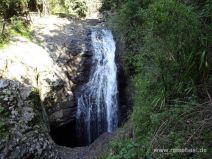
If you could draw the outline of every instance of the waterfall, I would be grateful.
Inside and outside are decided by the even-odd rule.
[[[93,30],[91,34],[91,39],[93,50],[92,62],[92,66],[88,82],[81,87],[76,98],[77,104],[77,116],[76,114],[77,122],[77,133],[82,139],[84,143],[88,144],[95,140],[96,138],[104,132],[112,132],[118,125],[118,118],[117,111],[118,113],[117,92],[117,80],[116,78],[117,70],[115,62],[115,51],[116,49],[112,34],[110,30],[103,29],[101,30]]]

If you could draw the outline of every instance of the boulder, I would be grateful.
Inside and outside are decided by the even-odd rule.
[[[25,159],[29,158],[52,159],[58,159],[59,157],[57,150],[54,143],[49,136],[47,123],[44,121],[47,121],[44,110],[42,107],[40,100],[39,95],[35,88],[30,86],[24,85],[19,82],[10,80],[0,80],[0,142],[0,159]]]
[[[50,124],[54,126],[60,126],[75,120],[76,108],[74,97],[76,87],[88,81],[90,68],[91,66],[92,49],[90,37],[91,33],[90,29],[92,23],[92,27],[101,23],[97,20],[87,20],[83,21],[77,20],[73,20],[51,16],[52,17],[47,17],[39,18],[33,22],[32,26],[34,30],[34,42],[33,42],[21,37],[13,37],[11,40],[11,44],[5,49],[0,51],[0,78],[15,80],[25,84],[30,85],[38,89],[41,99],[49,117]]]
[[[74,86],[73,81],[69,80],[64,70],[58,64],[53,61],[48,52],[41,47],[27,40],[21,41],[19,37],[15,44],[10,45],[6,50],[1,51],[0,56],[0,78],[15,80],[25,84],[30,85],[38,89],[41,97],[42,102],[43,102],[48,113],[55,113],[51,109],[57,110],[53,107],[61,106],[65,103],[69,103],[73,108],[73,100],[73,95],[72,90]],[[67,120],[71,120],[69,119],[74,116],[69,116]],[[49,114],[50,116],[53,114]]]

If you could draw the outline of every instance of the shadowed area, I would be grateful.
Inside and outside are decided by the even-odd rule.
[[[53,127],[49,128],[51,129],[50,134],[52,138],[55,142],[57,145],[69,147],[74,147],[78,146],[77,143],[76,133],[75,128],[75,123],[69,123],[62,126],[58,127],[51,126]]]

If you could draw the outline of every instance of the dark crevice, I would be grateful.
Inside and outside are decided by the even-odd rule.
[[[77,141],[76,132],[75,130],[76,124],[75,122],[71,122],[71,123],[66,124],[59,127],[57,127],[51,126],[50,131],[51,129],[50,134],[52,138],[57,145],[69,147],[76,147],[78,146]]]
[[[129,86],[128,88],[129,80],[129,76],[124,69],[123,62],[123,61],[121,58],[121,57],[124,52],[124,47],[123,43],[121,43],[117,38],[116,40],[116,36],[114,34],[114,38],[116,42],[116,57],[115,57],[117,68],[117,77],[118,95],[119,115],[119,122],[118,124],[120,128],[124,123],[126,123],[129,118],[129,115],[132,110],[132,105],[131,94],[129,94]]]
[[[125,73],[121,65],[119,65],[118,68],[117,81],[118,79],[118,95],[119,111],[119,127],[125,123],[128,119],[129,111],[130,113],[132,106],[131,108],[131,104],[128,98],[127,89],[128,82],[128,78]]]
[[[76,122],[73,122],[66,124],[62,126],[58,127],[51,126],[50,129],[50,135],[55,143],[60,146],[71,147],[81,147],[88,146],[93,143],[93,142],[88,145],[85,141],[85,140],[82,136],[78,137],[80,136],[76,133]]]
[[[117,69],[118,93],[119,116],[119,120],[118,118],[119,124],[118,122],[119,127],[125,123],[127,121],[129,112],[131,111],[131,103],[128,97],[129,97],[127,90],[128,80],[129,82],[128,76],[123,69],[123,67],[121,64],[120,53],[123,51],[118,47],[116,51],[116,61]],[[76,121],[75,122],[71,122],[62,126],[59,127],[51,126],[51,129],[50,134],[52,138],[57,145],[69,147],[77,147],[88,146],[88,145],[84,136],[76,133],[77,132]],[[87,82],[87,81],[79,82],[80,81],[79,79],[75,80],[78,82],[77,85],[73,91],[75,96],[74,100],[76,100],[77,96],[76,95],[79,89],[82,85],[82,84]],[[86,63],[84,64],[85,68],[91,67],[91,62],[88,62],[89,67],[88,65],[87,67]],[[90,74],[89,69],[86,70],[89,72],[84,73],[88,76]],[[76,105],[76,101],[74,101],[75,103]],[[90,37],[90,35],[87,36]]]
[[[57,145],[69,147],[77,147],[88,146],[85,142],[82,136],[79,139],[79,135],[76,134],[76,122],[71,122],[69,123],[68,123],[59,127],[51,126],[50,129],[50,134],[52,138]],[[117,76],[118,84],[118,92],[119,92],[118,96],[119,110],[119,127],[125,123],[127,121],[129,112],[131,107],[128,105],[130,105],[127,97],[127,90],[126,92],[127,87],[128,79],[120,65],[118,65],[118,72]]]

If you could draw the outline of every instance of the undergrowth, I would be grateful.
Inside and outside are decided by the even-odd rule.
[[[211,136],[212,124],[212,112],[211,83],[212,85],[211,66],[212,62],[211,55],[211,48],[210,44],[212,40],[211,25],[211,16],[212,2],[208,0],[200,1],[186,0],[160,0],[156,1],[148,0],[134,0],[136,1],[129,0],[123,1],[112,0],[104,2],[103,9],[109,9],[116,13],[114,17],[109,17],[111,27],[113,28],[120,41],[126,45],[125,49],[122,55],[122,63],[126,71],[131,78],[129,86],[133,90],[132,94],[133,102],[133,111],[130,117],[130,121],[133,125],[135,136],[113,141],[110,149],[104,158],[111,159],[132,159],[145,158],[150,159],[154,158],[159,159],[171,158],[176,159],[188,158],[197,159],[210,158],[212,155],[211,148],[212,134]]]
[[[83,0],[70,0],[72,1],[68,0],[51,0],[49,1],[50,9],[51,13],[54,14],[60,14],[66,16],[64,15],[71,17],[85,17],[87,13],[87,6],[85,1]]]
[[[3,32],[1,32],[0,41],[0,48],[6,47],[4,46],[7,45],[11,37],[14,36],[18,35],[26,38],[30,40],[32,40],[32,31],[30,27],[30,24],[25,21],[19,17],[15,17],[15,16],[11,18],[10,19],[8,22],[4,22],[5,24],[5,28]],[[3,25],[3,20],[2,19],[0,24],[2,29]]]

